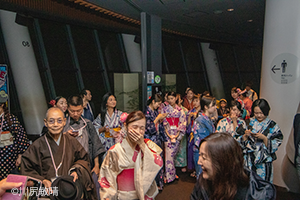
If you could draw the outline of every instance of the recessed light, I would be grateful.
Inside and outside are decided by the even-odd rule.
[[[235,10],[232,8],[227,9],[228,12],[231,12]]]
[[[248,20],[246,21],[250,23],[254,21],[252,19],[248,19],[250,20]]]

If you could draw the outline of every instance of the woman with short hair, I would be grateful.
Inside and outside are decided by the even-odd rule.
[[[252,106],[252,114],[255,116],[250,119],[250,122],[248,128],[250,130],[245,130],[244,134],[236,134],[237,139],[240,143],[243,149],[245,164],[248,168],[254,171],[261,177],[265,180],[272,182],[273,180],[273,167],[272,163],[276,158],[276,152],[281,144],[283,139],[283,135],[278,125],[272,120],[268,117],[270,109],[268,102],[264,99],[257,99]]]

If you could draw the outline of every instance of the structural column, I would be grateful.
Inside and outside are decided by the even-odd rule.
[[[293,161],[293,155],[286,155],[286,148],[288,139],[292,131],[293,121],[294,115],[296,114],[300,98],[300,81],[299,77],[300,71],[299,61],[300,55],[300,36],[299,38],[300,26],[299,22],[300,14],[300,0],[294,0],[287,1],[283,0],[267,0],[266,3],[263,51],[262,67],[261,72],[261,82],[260,97],[265,99],[269,102],[271,109],[269,116],[278,124],[281,129],[284,136],[284,140],[276,153],[278,159],[273,163],[274,169],[274,184],[282,187],[286,187],[293,191],[299,183],[291,180],[297,178],[293,175],[295,169],[291,164]]]
[[[222,79],[220,72],[218,63],[215,51],[209,48],[210,43],[201,43],[202,53],[203,51],[203,56],[206,68],[208,79],[212,94],[218,99],[225,98],[224,89]]]
[[[122,34],[123,41],[125,49],[128,62],[130,70],[130,72],[142,72],[142,68],[141,53],[141,48],[140,44],[135,42],[134,40],[136,35]]]
[[[37,135],[41,132],[43,125],[43,121],[47,107],[46,101],[38,68],[28,30],[27,26],[22,26],[15,23],[16,13],[0,10],[0,18],[1,26],[10,63],[20,103],[27,133],[33,135]]]
[[[151,86],[161,86],[162,64],[162,47],[161,24],[161,18],[153,15],[150,15],[142,11],[141,16],[141,36],[142,58],[142,108],[145,108],[147,99],[147,71],[154,71],[155,82]]]

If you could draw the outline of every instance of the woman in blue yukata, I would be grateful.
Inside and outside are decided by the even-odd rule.
[[[155,143],[162,149],[163,149],[163,143],[168,141],[167,140],[166,136],[164,132],[164,127],[162,121],[167,115],[167,113],[162,114],[158,114],[158,108],[161,106],[163,98],[160,94],[155,94],[149,99],[147,103],[148,105],[144,113],[146,118],[146,128],[144,136],[144,138],[152,140]],[[157,175],[155,179],[158,187],[161,191],[162,190],[164,183],[164,172],[163,168],[162,168]],[[161,155],[162,159],[164,154],[162,151]]]
[[[163,108],[161,113],[168,113],[166,118],[164,119],[163,123],[167,137],[167,142],[164,143],[165,147],[165,156],[166,154],[165,163],[165,168],[166,170],[165,174],[166,178],[165,182],[169,183],[175,180],[175,178],[178,179],[178,177],[176,173],[174,162],[174,158],[177,154],[179,145],[182,138],[185,133],[186,129],[186,117],[183,111],[176,103],[176,93],[174,92],[169,92],[168,95],[168,99],[169,105],[168,105]]]
[[[193,109],[190,110],[187,115],[187,124],[186,131],[188,138],[188,145],[187,152],[188,150],[187,157],[187,168],[189,171],[193,171],[190,176],[192,177],[196,177],[193,154],[194,144],[194,134],[192,130],[193,124],[194,124],[194,120],[198,117],[199,114],[201,109],[200,104],[200,94],[195,94],[193,97]]]
[[[276,158],[276,152],[281,144],[283,139],[283,135],[278,125],[272,120],[268,116],[270,109],[268,102],[264,99],[257,99],[252,106],[252,112],[254,115],[254,117],[250,119],[250,122],[248,128],[243,135],[238,135],[237,139],[240,143],[242,147],[245,161],[245,165],[250,169],[256,172],[259,176],[265,180],[272,182],[273,180],[273,168],[272,163]]]
[[[229,133],[233,136],[236,135],[236,131],[241,128],[245,130],[246,128],[246,124],[244,120],[240,117],[239,117],[242,110],[241,105],[238,101],[234,100],[231,102],[229,116],[226,117],[219,121],[216,131],[219,132],[225,132]]]
[[[100,139],[102,144],[105,146],[106,151],[118,141],[122,141],[122,139],[126,136],[122,135],[122,134],[121,130],[123,126],[123,124],[120,119],[122,113],[123,112],[117,109],[116,108],[116,98],[113,94],[109,93],[107,93],[103,96],[102,101],[101,108],[101,112],[94,121],[93,124],[98,133]]]
[[[210,134],[215,132],[215,128],[214,124],[210,118],[210,116],[214,114],[216,111],[216,101],[214,97],[208,96],[202,96],[200,100],[201,110],[203,111],[196,119],[194,123],[193,129],[194,135],[194,150],[193,148],[194,156],[194,161],[197,179],[202,171],[201,167],[198,163],[199,155],[199,149],[200,141]]]

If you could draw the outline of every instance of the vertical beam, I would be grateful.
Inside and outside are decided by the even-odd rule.
[[[243,83],[240,71],[239,65],[237,59],[236,49],[233,45],[232,49],[233,48],[234,57],[236,66],[238,73],[240,83],[242,86]]]
[[[186,64],[185,57],[183,52],[182,45],[181,41],[179,41],[179,45],[182,61],[185,72],[186,77],[188,86],[189,88],[191,86],[190,83],[188,72]]]
[[[71,31],[70,25],[66,25],[66,27],[69,45],[72,57],[72,62],[73,60],[74,67],[76,70],[76,75],[77,81],[79,92],[84,88],[84,85],[82,76],[80,68],[80,65],[78,59],[74,42]]]
[[[26,128],[28,134],[33,135],[39,135],[42,129],[43,125],[43,120],[47,107],[46,100],[39,72],[34,53],[28,29],[27,27],[19,25],[15,22],[16,13],[11,12],[7,11],[1,10],[0,15],[1,26],[10,63],[15,82],[18,95]]]
[[[46,51],[42,35],[40,28],[39,21],[38,19],[34,19],[34,30],[37,38],[38,46],[39,51],[41,55],[43,67],[44,77],[46,78],[47,88],[47,92],[48,92],[51,99],[53,99],[57,96],[56,95],[55,89],[52,77],[50,68]]]
[[[197,42],[198,50],[199,55],[202,67],[202,68],[204,75],[206,87],[207,89],[210,93],[211,95],[212,93],[208,79],[207,69],[204,61],[203,52],[201,47],[201,43],[199,42]]]
[[[119,44],[122,55],[123,66],[124,64],[126,71],[126,72],[130,72],[130,68],[129,67],[127,58],[125,50],[124,43],[122,37],[122,36],[119,32],[119,34],[117,34],[118,45]]]
[[[97,30],[93,30],[95,43],[96,43],[98,59],[101,67],[102,69],[102,73],[105,84],[106,93],[107,92],[112,92],[111,89],[109,81],[108,74],[106,69],[106,65],[105,63],[103,54],[100,42],[99,37]]]
[[[161,29],[161,19],[156,16],[150,15],[142,11],[141,16],[141,34],[142,56],[142,108],[146,107],[147,97],[147,70],[154,71],[154,76],[159,75],[161,78],[162,72],[162,68],[161,66],[162,62],[162,57],[161,59],[162,54]],[[161,86],[161,81],[159,84],[154,83],[153,86]]]

